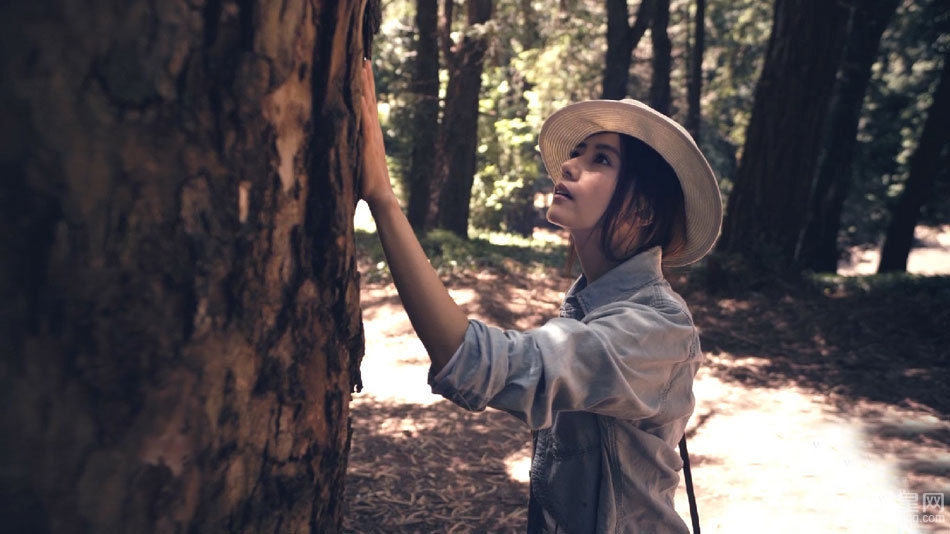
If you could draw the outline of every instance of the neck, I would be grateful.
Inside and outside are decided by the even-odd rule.
[[[610,270],[618,265],[619,263],[608,258],[601,246],[600,237],[597,232],[582,232],[572,231],[572,236],[575,250],[583,272],[588,283],[592,283]]]

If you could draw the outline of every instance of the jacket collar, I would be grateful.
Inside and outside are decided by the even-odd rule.
[[[591,310],[622,299],[639,289],[662,278],[662,249],[658,246],[639,253],[615,267],[589,285],[585,276],[581,275],[574,283],[566,296],[561,316],[574,316],[574,313],[564,313],[574,307],[580,307],[580,317],[586,316]]]

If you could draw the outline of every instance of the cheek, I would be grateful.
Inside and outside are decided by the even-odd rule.
[[[614,188],[605,189],[605,190],[600,193],[599,198],[599,203],[603,206],[604,210],[609,205],[612,198],[614,194]]]
[[[586,196],[578,216],[582,221],[581,225],[587,228],[594,228],[600,224],[609,208],[613,193],[613,188],[598,188],[589,192]]]
[[[608,183],[602,185],[592,197],[594,201],[593,203],[596,207],[599,216],[602,216],[608,208],[612,199],[617,185],[616,180],[609,180]]]

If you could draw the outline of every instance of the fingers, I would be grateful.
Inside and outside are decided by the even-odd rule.
[[[372,69],[372,62],[369,60],[364,60],[362,72],[364,85],[364,90],[367,91],[375,97],[376,90],[374,77]]]
[[[371,61],[364,61],[362,70],[361,113],[361,135],[364,148],[363,152],[365,180],[362,187],[361,195],[365,199],[379,189],[382,178],[385,174],[385,156],[382,132],[380,126]]]
[[[365,136],[369,134],[371,130],[379,128],[379,122],[378,111],[375,99],[372,94],[369,94],[365,92],[361,95],[361,104],[362,108],[361,115],[361,120],[363,127],[363,135]]]
[[[363,111],[363,118],[364,124],[371,127],[378,123],[378,114],[374,76],[372,70],[372,63],[368,60],[364,60],[362,69],[363,87],[361,92],[361,96]]]

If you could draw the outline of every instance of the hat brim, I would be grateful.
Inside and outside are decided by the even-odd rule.
[[[717,180],[708,162],[688,132],[676,122],[639,101],[628,99],[623,101],[609,100],[591,100],[568,105],[551,115],[543,124],[539,136],[539,148],[543,162],[550,176],[556,181],[561,180],[561,166],[575,147],[590,136],[598,133],[613,132],[629,135],[644,142],[658,152],[671,166],[680,182],[684,197],[686,221],[686,242],[684,247],[670,256],[664,255],[663,264],[669,267],[685,266],[699,260],[711,250],[719,235],[722,222],[722,201]]]

